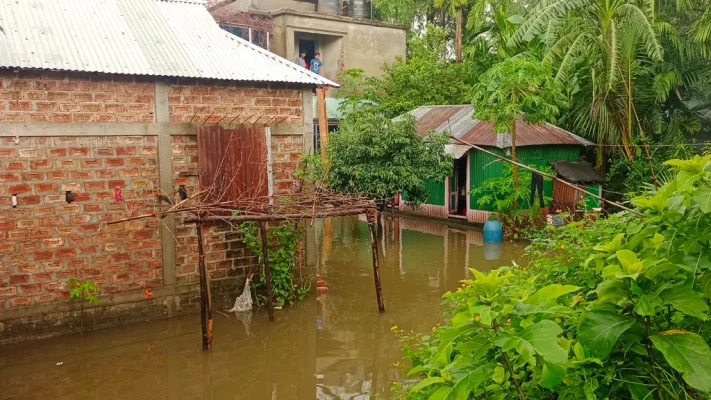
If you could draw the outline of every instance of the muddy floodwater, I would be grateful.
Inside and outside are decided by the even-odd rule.
[[[255,311],[250,322],[214,313],[214,348],[206,353],[201,350],[200,323],[199,315],[145,323],[0,347],[0,399],[130,399],[243,399],[247,400],[324,399],[389,399],[391,384],[403,376],[402,368],[395,365],[401,359],[400,347],[391,331],[392,326],[421,332],[430,331],[442,318],[441,294],[456,289],[469,274],[467,267],[484,271],[521,260],[523,245],[507,243],[498,248],[483,247],[481,232],[448,227],[435,222],[405,218],[386,221],[385,234],[379,238],[382,282],[386,313],[378,313],[373,280],[369,235],[366,223],[356,218],[337,218],[328,223],[319,220],[307,234],[308,263],[321,275],[329,291],[324,294],[313,293],[295,305],[276,312],[276,322],[269,323],[266,311]]]

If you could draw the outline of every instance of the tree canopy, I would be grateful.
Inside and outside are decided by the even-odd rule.
[[[603,171],[614,171],[615,193],[638,191],[645,182],[639,182],[639,169],[647,160],[647,147],[655,160],[689,156],[702,151],[700,143],[711,136],[711,0],[471,0],[465,1],[423,0],[394,0],[374,3],[378,16],[385,20],[405,23],[410,27],[407,56],[383,67],[383,75],[377,78],[350,71],[344,74],[343,92],[355,98],[373,100],[385,116],[394,117],[423,105],[444,104],[463,104],[487,96],[488,89],[476,83],[493,67],[500,72],[522,59],[539,61],[560,88],[566,104],[554,103],[559,112],[547,112],[541,120],[555,124],[597,143],[597,166]],[[463,59],[459,64],[455,52],[460,29]],[[496,113],[506,113],[513,108],[509,103]]]
[[[425,182],[429,180],[442,181],[451,173],[452,167],[451,157],[445,155],[444,148],[449,139],[443,135],[431,134],[421,137],[416,134],[414,117],[408,116],[393,120],[374,110],[372,106],[364,106],[350,113],[342,123],[339,132],[330,136],[329,146],[328,185],[336,191],[366,194],[376,199],[390,199],[400,190],[407,193],[408,199],[415,206],[427,200],[429,194],[425,189]]]

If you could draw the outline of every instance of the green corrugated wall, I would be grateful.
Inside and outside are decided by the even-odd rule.
[[[519,162],[536,168],[549,167],[549,162],[565,160],[574,162],[578,161],[581,147],[572,145],[552,145],[550,146],[527,146],[517,148],[517,157]],[[470,153],[470,181],[472,189],[477,187],[489,178],[501,176],[504,168],[504,162],[488,154],[472,149]],[[427,182],[426,187],[429,193],[428,204],[445,206],[445,197],[444,182]],[[482,195],[471,195],[471,209],[494,211],[489,207],[479,206],[478,200]],[[552,197],[552,181],[544,180],[544,194],[548,197]],[[504,156],[504,151],[498,148],[488,147],[486,149],[496,154]]]
[[[529,166],[538,168],[549,166],[549,162],[565,160],[574,162],[579,160],[580,146],[562,145],[557,146],[527,146],[517,148],[517,155],[518,161]],[[489,178],[501,176],[504,168],[504,162],[499,160],[492,156],[476,150],[470,150],[471,161],[470,162],[470,181],[472,189],[477,187]],[[482,195],[471,195],[471,209],[483,209],[489,211],[493,211],[493,207],[486,207],[478,205],[478,200]],[[548,180],[544,180],[544,194],[548,197],[552,197],[552,182]],[[505,154],[503,150],[496,148],[486,148],[496,154],[504,156]]]
[[[427,181],[425,186],[429,194],[427,204],[442,206],[446,205],[445,204],[445,191],[444,182]]]

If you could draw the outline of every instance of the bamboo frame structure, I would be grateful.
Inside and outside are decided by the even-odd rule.
[[[343,216],[367,215],[372,246],[374,279],[378,311],[385,312],[379,268],[377,236],[375,223],[377,218],[375,202],[365,196],[336,194],[321,190],[313,190],[308,193],[292,192],[287,194],[226,200],[221,196],[214,196],[214,187],[207,190],[198,192],[181,201],[173,201],[166,204],[157,205],[155,211],[149,214],[131,215],[125,218],[108,222],[109,226],[129,221],[154,218],[161,219],[169,215],[184,214],[183,224],[195,224],[198,241],[198,268],[200,284],[200,297],[202,340],[203,351],[211,348],[213,337],[213,326],[209,276],[205,263],[205,250],[203,242],[203,229],[206,225],[222,223],[258,222],[268,302],[269,321],[274,321],[274,307],[269,256],[269,244],[267,238],[267,223],[286,221],[301,221]]]

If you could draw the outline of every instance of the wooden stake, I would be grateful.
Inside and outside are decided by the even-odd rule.
[[[260,232],[262,244],[263,260],[264,261],[265,277],[267,291],[268,305],[269,320],[274,322],[274,308],[272,294],[272,286],[268,252],[268,247],[266,230],[266,226],[265,222],[261,221],[260,224]]]
[[[203,350],[207,350],[210,348],[212,341],[212,318],[209,288],[209,283],[204,260],[204,253],[202,231],[202,227],[199,222],[196,226],[197,228],[199,263],[200,295],[201,317]]]
[[[376,223],[377,221],[377,213],[375,209],[368,209],[367,217],[371,240],[372,249],[373,267],[376,294],[379,312],[384,312],[385,310],[382,292],[382,288],[380,276],[378,254]]]
[[[317,105],[319,125],[320,150],[322,161],[327,162],[327,157],[326,153],[328,142],[328,131],[327,114],[327,110],[325,102],[325,95],[322,87],[316,87],[317,97]]]

